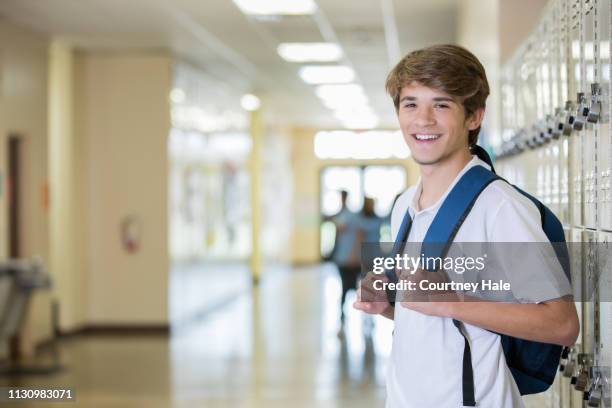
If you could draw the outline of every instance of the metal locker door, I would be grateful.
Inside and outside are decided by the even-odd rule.
[[[558,15],[558,43],[559,77],[560,107],[559,118],[557,124],[557,129],[560,133],[559,143],[560,151],[560,219],[563,224],[568,226],[571,225],[570,208],[569,161],[569,144],[567,132],[572,126],[568,124],[570,96],[569,81],[570,77],[569,70],[569,60],[571,53],[571,47],[569,35],[571,17],[568,9],[569,5],[568,0],[560,0],[557,5]]]
[[[581,64],[582,78],[580,91],[584,94],[584,103],[579,103],[579,112],[577,113],[576,124],[582,124],[582,201],[582,225],[588,228],[597,228],[596,213],[596,147],[595,130],[592,123],[588,121],[588,114],[591,97],[591,85],[595,80],[595,69],[594,20],[595,16],[594,1],[583,0],[583,22],[581,47]]]
[[[576,381],[575,388],[583,394],[588,391],[592,383],[592,368],[595,364],[595,358],[598,353],[599,341],[599,319],[598,315],[599,299],[599,294],[598,287],[599,281],[598,256],[598,232],[590,230],[583,230],[583,286],[582,290],[583,296],[582,342],[583,346],[582,362],[579,355],[580,370]]]
[[[584,26],[583,30],[584,34],[584,41],[582,47],[582,57],[584,79],[581,90],[586,97],[585,108],[581,114],[584,129],[582,138],[583,154],[583,225],[588,228],[597,228],[597,188],[596,184],[597,180],[597,157],[596,130],[593,123],[589,120],[592,117],[589,115],[593,92],[596,92],[592,85],[595,83],[595,68],[599,57],[595,51],[595,25],[596,11],[594,1],[590,1],[584,0],[583,8],[584,18]]]
[[[610,392],[611,377],[610,368],[612,365],[612,233],[608,232],[600,232],[599,236],[598,253],[597,258],[598,262],[599,292],[599,300],[596,311],[596,316],[598,319],[598,334],[595,355],[595,367],[592,376],[592,382],[590,396],[591,400],[588,406],[595,406],[598,401],[600,407],[608,408],[612,407]]]
[[[597,51],[598,61],[596,73],[596,82],[599,83],[601,95],[591,102],[591,120],[596,122],[597,144],[597,178],[596,182],[597,190],[597,216],[599,228],[612,231],[612,137],[610,130],[610,23],[612,2],[608,0],[599,0],[596,4],[596,15],[597,27],[595,33],[597,41]]]
[[[583,394],[575,389],[575,384],[580,372],[580,366],[578,360],[584,353],[583,344],[584,329],[583,320],[583,304],[582,300],[583,284],[583,246],[581,242],[583,238],[583,230],[579,228],[570,228],[567,240],[569,244],[573,291],[580,324],[581,332],[575,344],[571,347],[569,356],[562,360],[560,368],[561,378],[560,384],[561,392],[561,408],[582,408],[582,402]]]
[[[569,140],[565,137],[560,140],[560,182],[560,211],[561,217],[560,219],[563,225],[569,226],[571,221],[570,212],[570,197],[569,174]]]
[[[612,134],[610,131],[610,115],[609,108],[610,104],[609,97],[610,84],[607,82],[602,90],[602,112],[606,112],[602,117],[602,121],[598,126],[597,145],[598,143],[597,154],[597,172],[598,176],[597,183],[597,202],[598,220],[599,228],[612,232]]]
[[[547,116],[547,131],[551,140],[552,166],[551,208],[563,224],[568,224],[563,213],[562,200],[563,181],[562,174],[562,140],[561,136],[562,124],[565,116],[562,108],[564,102],[562,96],[561,73],[560,45],[564,39],[562,35],[561,6],[561,1],[553,1],[551,7],[549,14],[549,23],[547,35],[550,53],[549,61],[550,65],[551,97],[551,110]]]
[[[570,106],[571,113],[567,120],[571,125],[571,132],[569,142],[569,152],[570,196],[571,224],[575,226],[583,226],[583,170],[582,127],[580,126],[579,115],[582,111],[581,105],[585,100],[582,92],[583,74],[582,56],[583,52],[583,23],[582,4],[580,0],[570,0],[569,14],[570,12],[570,28],[569,37],[570,41],[568,66],[569,70],[568,84],[570,90],[575,93],[569,95],[575,97]]]

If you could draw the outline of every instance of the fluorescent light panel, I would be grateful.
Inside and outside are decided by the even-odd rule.
[[[317,9],[316,3],[312,0],[232,0],[243,13],[251,15],[309,15],[314,13]]]
[[[323,85],[317,86],[315,90],[315,94],[321,99],[326,100],[333,100],[354,98],[367,100],[365,93],[363,89],[360,85],[354,84],[345,84],[337,85]]]
[[[344,127],[350,129],[375,129],[378,125],[378,117],[369,117],[365,118],[352,118],[341,121]]]
[[[281,43],[277,49],[278,54],[285,60],[289,62],[334,62],[338,61],[342,58],[343,54],[342,50],[338,44],[332,43],[316,43]]]
[[[241,100],[241,104],[242,108],[248,111],[256,111],[261,105],[260,99],[256,96],[252,94],[246,94],[242,96]]]
[[[355,74],[352,68],[344,66],[311,65],[300,68],[299,75],[305,83],[316,85],[319,84],[343,84],[352,82],[355,78]]]

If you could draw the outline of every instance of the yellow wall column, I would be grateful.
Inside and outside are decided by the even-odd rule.
[[[261,148],[263,136],[263,128],[261,120],[261,114],[259,110],[251,111],[250,122],[250,131],[252,142],[250,162],[251,188],[252,230],[252,250],[250,260],[253,281],[256,285],[259,281],[261,274],[262,263],[260,242],[261,218]]]

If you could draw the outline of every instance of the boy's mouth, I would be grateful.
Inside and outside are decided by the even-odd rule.
[[[432,142],[436,140],[441,137],[441,134],[430,134],[420,133],[416,133],[412,135],[417,141],[424,142]]]

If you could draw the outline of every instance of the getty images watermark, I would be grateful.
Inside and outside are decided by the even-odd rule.
[[[362,244],[362,273],[363,301],[386,301],[390,300],[413,301],[452,301],[472,299],[523,303],[553,299],[563,296],[572,296],[577,301],[612,301],[611,250],[609,244],[587,243],[483,243],[472,242],[447,244],[430,244],[425,250],[421,243],[408,243],[401,245],[402,251],[396,254],[390,253],[394,243]],[[432,253],[444,256],[427,256]],[[586,275],[587,281],[580,278]]]

